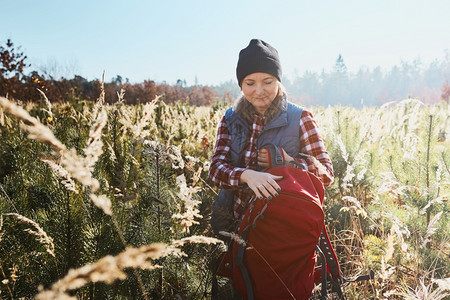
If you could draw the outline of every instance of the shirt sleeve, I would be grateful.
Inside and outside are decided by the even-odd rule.
[[[326,149],[318,127],[313,117],[312,113],[306,110],[303,110],[300,122],[300,142],[301,146],[300,153],[302,153],[313,158],[302,157],[296,158],[297,161],[307,167],[307,170],[320,178],[325,186],[329,186],[334,180],[334,175],[333,166],[329,155]],[[322,168],[315,163],[314,162],[314,157],[324,168]]]
[[[241,174],[247,169],[236,167],[230,164],[231,140],[224,116],[219,123],[217,137],[209,171],[209,178],[217,187],[227,189],[236,189],[240,188],[239,182]]]

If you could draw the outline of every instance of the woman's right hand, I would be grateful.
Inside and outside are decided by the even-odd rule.
[[[278,193],[281,189],[277,182],[283,178],[282,176],[279,176],[268,173],[255,171],[250,169],[246,169],[241,175],[240,179],[240,183],[246,183],[259,199],[267,198],[268,199],[272,199],[272,197],[277,197]]]

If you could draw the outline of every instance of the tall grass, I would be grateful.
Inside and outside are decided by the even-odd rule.
[[[211,281],[210,264],[223,247],[212,236],[208,223],[211,205],[217,190],[208,184],[207,173],[217,124],[225,110],[222,106],[192,107],[182,103],[167,105],[159,99],[133,106],[126,105],[126,93],[121,90],[115,103],[106,105],[103,93],[96,102],[76,101],[53,105],[45,98],[37,105],[16,103],[0,97],[0,284],[1,298],[43,298],[74,297],[84,299],[161,298],[210,299]],[[335,183],[326,190],[326,221],[345,276],[351,278],[372,269],[376,272],[376,279],[370,282],[346,284],[344,292],[351,299],[428,299],[448,296],[448,282],[450,275],[448,197],[450,190],[450,161],[449,152],[450,112],[448,104],[443,102],[429,107],[412,98],[375,108],[311,107],[335,166]]]

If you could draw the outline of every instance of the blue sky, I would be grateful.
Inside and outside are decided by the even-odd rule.
[[[180,1],[163,0],[159,1],[129,0],[125,1],[59,1],[0,0],[0,41],[2,45],[9,38],[24,51],[34,68],[45,68],[56,76],[72,77],[75,73],[88,79],[101,78],[103,70],[107,81],[118,74],[132,82],[141,82],[146,79],[173,84],[179,79],[186,80],[187,84],[217,84],[235,78],[235,68],[239,51],[246,46],[251,38],[261,38],[278,49],[284,73],[288,78],[307,70],[317,72],[330,70],[339,54],[343,56],[345,64],[353,73],[363,66],[370,68],[381,66],[385,71],[404,61],[411,62],[419,57],[424,65],[436,59],[443,60],[450,54],[450,0],[408,1],[383,0],[371,1],[356,0],[326,1],[301,0],[269,1],[262,0]]]

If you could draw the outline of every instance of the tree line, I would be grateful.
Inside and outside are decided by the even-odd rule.
[[[96,79],[90,81],[76,74],[72,79],[62,78],[54,78],[47,74],[40,73],[34,69],[28,75],[24,74],[24,69],[31,66],[26,61],[27,57],[24,53],[20,51],[20,47],[15,47],[14,43],[8,39],[5,46],[0,46],[0,95],[24,101],[38,101],[41,97],[41,91],[45,93],[48,99],[52,101],[68,101],[76,99],[89,100],[96,100],[100,94],[102,85],[104,85],[105,96],[105,100],[112,102],[116,101],[118,92],[122,89],[126,90],[125,99],[128,104],[145,103],[151,101],[157,96],[161,96],[163,101],[167,103],[173,103],[180,100],[196,106],[209,105],[213,104],[219,97],[215,91],[207,86],[196,85],[188,87],[180,80],[174,85],[170,85],[166,83],[157,83],[151,80],[146,80],[141,83],[131,83],[127,80],[123,82],[122,77],[118,75],[107,82]],[[226,99],[232,96],[225,94],[221,96]]]
[[[300,76],[295,76],[290,80],[283,77],[283,83],[291,96],[297,102],[304,104],[325,106],[338,104],[359,107],[363,105],[377,106],[390,101],[395,101],[410,98],[415,98],[427,103],[434,103],[443,100],[449,102],[450,88],[449,82],[450,74],[450,52],[442,61],[436,60],[427,66],[418,59],[412,62],[403,62],[399,65],[395,65],[388,71],[383,71],[379,66],[372,70],[365,68],[360,68],[356,73],[352,73],[347,70],[343,57],[339,55],[331,72],[324,72],[318,73],[307,71]]]
[[[442,61],[436,60],[426,67],[418,60],[411,62],[402,62],[400,66],[394,66],[388,71],[384,71],[379,67],[372,70],[365,68],[360,68],[358,72],[352,73],[347,70],[343,57],[339,55],[331,71],[318,73],[309,71],[305,71],[302,75],[295,74],[291,78],[283,77],[283,84],[286,88],[292,101],[305,105],[318,105],[323,106],[339,104],[359,107],[363,105],[376,106],[394,100],[399,100],[407,98],[417,98],[424,102],[429,103],[437,102],[441,100],[449,101],[450,93],[449,77],[450,73],[450,65],[449,52]],[[0,95],[24,101],[38,101],[41,97],[40,89],[52,101],[91,100],[95,100],[99,95],[103,83],[106,100],[112,102],[116,101],[118,92],[124,88],[126,102],[130,104],[143,103],[153,100],[157,96],[161,96],[163,101],[170,103],[181,101],[197,106],[210,105],[219,101],[230,104],[239,96],[240,92],[238,85],[232,80],[213,86],[205,86],[196,84],[192,86],[187,86],[185,81],[179,79],[176,84],[158,83],[149,79],[139,83],[131,83],[118,75],[107,82],[96,79],[90,81],[76,74],[72,79],[63,78],[54,78],[48,74],[34,70],[28,74],[24,74],[24,70],[30,66],[26,61],[27,56],[8,39],[5,45],[0,47]]]

